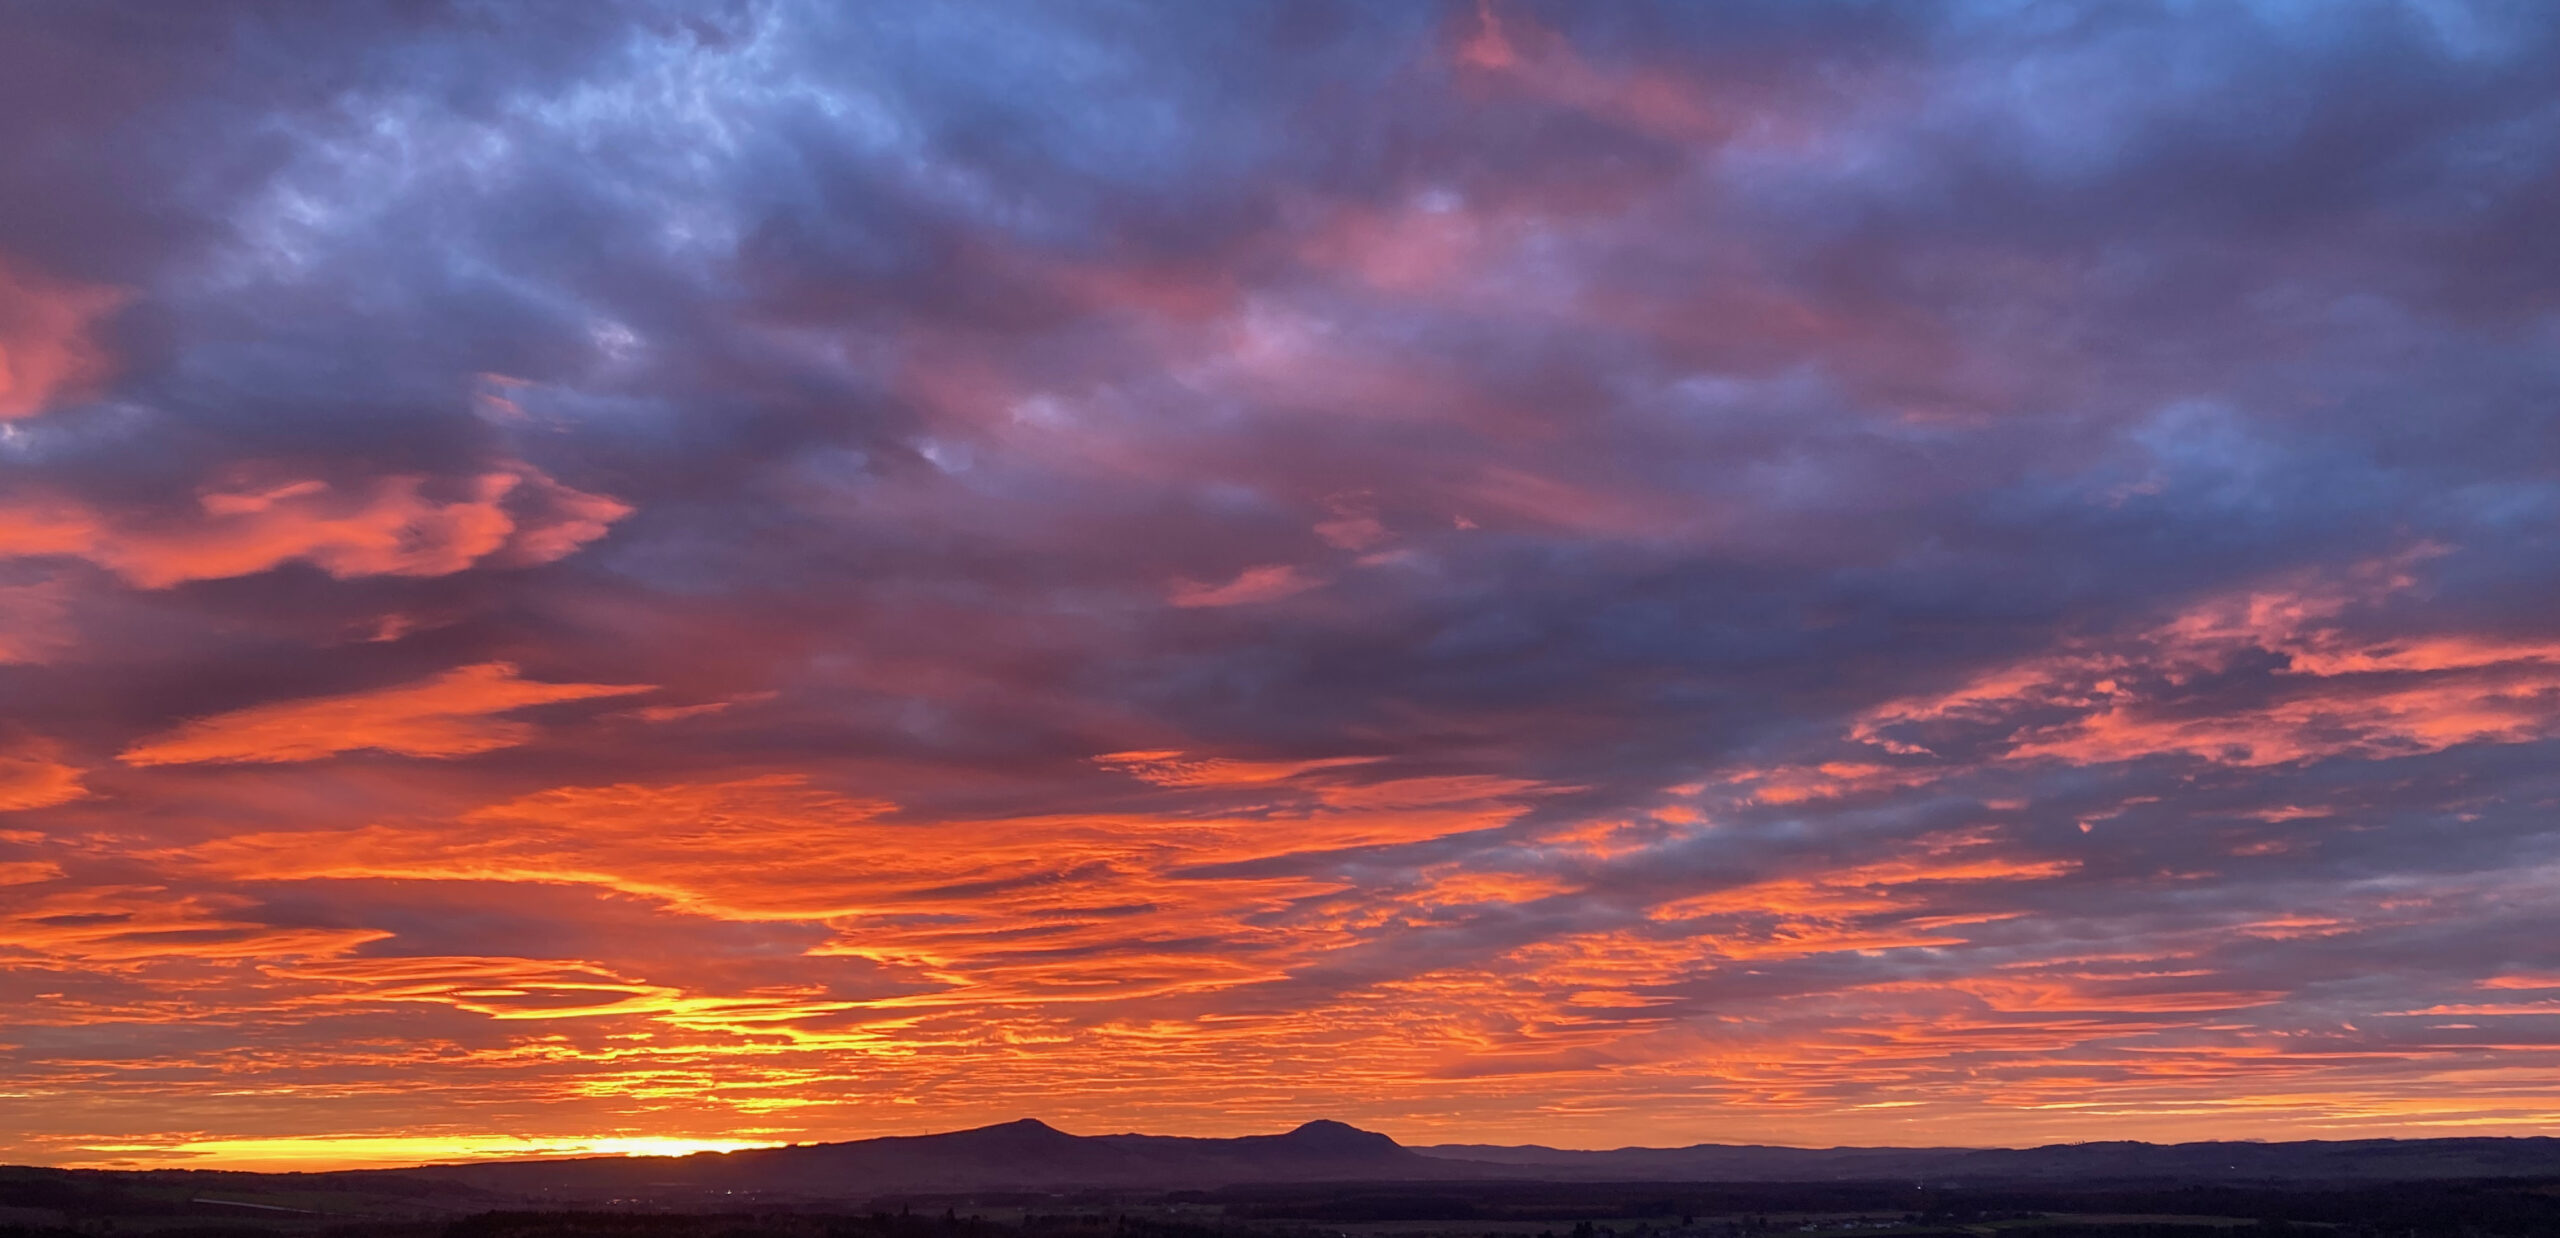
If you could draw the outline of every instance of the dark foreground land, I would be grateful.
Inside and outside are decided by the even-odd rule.
[[[539,1210],[387,1176],[329,1175],[348,1180],[276,1190],[272,1175],[179,1171],[103,1174],[0,1169],[0,1238],[991,1238],[1782,1238],[2252,1238],[2279,1233],[2305,1238],[2560,1236],[2560,1180],[2459,1180],[2327,1186],[2294,1183],[1943,1188],[1897,1183],[1477,1183],[1272,1185],[1163,1193],[1104,1191],[878,1198],[866,1208],[749,1206],[674,1210],[642,1202]]]
[[[965,1131],[671,1158],[578,1158],[316,1173],[0,1168],[0,1238],[1090,1238],[1774,1238],[1781,1235],[1971,1238],[2223,1238],[2280,1233],[2316,1238],[2560,1236],[2560,1140],[2546,1138],[2153,1145],[2119,1142],[2004,1149],[1694,1147],[1581,1152],[1534,1147],[1403,1147],[1385,1135],[1322,1121],[1283,1134],[1214,1139],[1144,1135],[1072,1135],[1029,1120]]]

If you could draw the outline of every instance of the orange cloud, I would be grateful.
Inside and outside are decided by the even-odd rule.
[[[433,678],[370,692],[272,703],[198,719],[129,746],[118,758],[128,765],[145,766],[203,762],[281,763],[314,760],[340,752],[373,750],[418,757],[463,756],[521,744],[533,736],[531,725],[494,716],[544,704],[654,691],[654,685],[545,683],[521,679],[512,663],[494,662],[458,668]]]
[[[2282,990],[2230,990],[2190,987],[2176,981],[2207,978],[2211,973],[2187,973],[2160,978],[2057,978],[2045,981],[1976,977],[1954,980],[1951,986],[1979,997],[1993,1010],[2008,1012],[2057,1010],[2155,1013],[2212,1012],[2271,1005],[2289,995]]]
[[[377,825],[317,837],[295,833],[245,835],[197,849],[194,858],[233,875],[271,879],[375,877],[594,884],[665,900],[693,912],[733,918],[815,919],[856,911],[886,898],[888,889],[926,887],[971,875],[984,879],[1003,866],[922,852],[902,860],[909,838],[870,826],[893,806],[807,787],[799,777],[777,776],[708,784],[565,787],[481,808],[455,824]]]
[[[1162,1125],[1282,1112],[1311,1092],[1486,1131],[1531,1095],[1560,1112],[1718,1115],[1792,1140],[1857,1133],[1865,1109],[1929,1115],[1939,1130],[2070,1133],[2093,1095],[2156,1131],[2177,1131],[2200,1106],[2262,1104],[2260,1125],[2504,1121],[2474,1097],[2514,1055],[2443,1062],[2404,1044],[2353,1057],[2324,1042],[2274,1042],[2248,1011],[2283,999],[2286,980],[2214,964],[2226,944],[2340,935],[2426,910],[2332,907],[2327,917],[2235,910],[2180,929],[2145,927],[2139,951],[2105,953],[2069,924],[2049,949],[2022,918],[2070,901],[2039,885],[2080,869],[1988,826],[1787,859],[1740,849],[1749,879],[1703,874],[1676,894],[1628,877],[1648,845],[1717,833],[1636,817],[1503,831],[1553,786],[1486,773],[1404,775],[1382,758],[1207,756],[1166,747],[1096,757],[1144,807],[1011,818],[929,817],[795,773],[557,788],[453,811],[173,842],[123,858],[167,886],[110,887],[67,899],[52,864],[18,869],[0,947],[68,974],[125,976],[150,997],[49,1002],[46,1020],[104,1024],[217,1002],[232,1019],[441,1029],[446,1040],[300,1046],[255,1067],[179,1056],[68,1072],[212,1070],[232,1089],[287,1076],[400,1094],[405,1105],[594,1104],[642,1129],[716,1136],[780,1129],[827,1138],[919,1097],[925,1125],[960,1125],[1037,1087],[1066,1122],[1086,1113]],[[392,888],[405,900],[667,918],[690,941],[737,934],[759,953],[740,975],[583,934],[556,959],[510,943],[483,956],[438,933],[404,956],[411,930],[262,925],[263,905],[212,892],[314,882],[275,906],[336,906]],[[1926,755],[1703,775],[1668,794],[1793,787],[1821,796],[1862,793]],[[436,681],[269,710],[400,699],[472,672],[507,692],[615,687],[527,683],[508,669],[466,668]],[[290,752],[310,733],[371,734],[363,721],[253,727]],[[505,710],[485,684],[455,725],[474,735]],[[2470,994],[2519,1013],[2549,994]],[[1385,849],[1477,833],[1419,855]],[[208,719],[136,746],[191,740]],[[12,1086],[53,1086],[39,1064]],[[2412,1007],[2466,994],[2395,996]]]
[[[1469,870],[1459,865],[1441,866],[1428,875],[1430,884],[1416,899],[1423,906],[1461,906],[1486,903],[1524,903],[1568,892],[1576,887],[1570,882],[1544,875]]]
[[[1795,765],[1743,770],[1729,777],[1728,781],[1749,785],[1752,800],[1768,804],[1791,804],[1904,789],[1924,785],[1940,776],[1940,771],[1923,768],[1899,768],[1872,763],[1833,761],[1804,766]]]
[[[2560,998],[2534,1001],[2499,1003],[2446,1003],[2405,1011],[2391,1012],[2397,1014],[2419,1016],[2543,1016],[2560,1015]]]
[[[15,752],[0,752],[0,811],[23,810],[51,806],[80,798],[88,794],[81,781],[81,770],[60,760],[57,747],[47,742],[22,743]]]
[[[181,862],[219,876],[257,881],[368,878],[593,885],[660,901],[681,912],[739,922],[824,922],[836,935],[816,955],[866,958],[901,979],[905,993],[873,1003],[880,1009],[927,1009],[1006,1001],[1088,1003],[1220,990],[1279,979],[1314,943],[1291,927],[1293,901],[1341,893],[1340,884],[1291,875],[1225,876],[1208,869],[1278,856],[1433,839],[1504,824],[1521,810],[1506,800],[1459,801],[1443,786],[1425,808],[1335,808],[1304,798],[1235,817],[1129,814],[982,820],[898,820],[891,805],[812,787],[796,776],[771,776],[718,783],[565,787],[488,806],[453,821],[378,824],[351,830],[250,834],[191,847]]]
[[[176,522],[118,518],[67,498],[24,500],[0,507],[0,558],[61,555],[88,559],[147,589],[252,574],[301,560],[335,577],[448,575],[476,566],[527,566],[554,561],[601,537],[632,508],[616,500],[566,486],[520,461],[469,479],[443,498],[425,477],[393,475],[349,491],[315,479],[205,492],[199,496],[197,517]]]
[[[121,289],[53,281],[0,260],[0,421],[31,417],[52,407],[58,400],[87,393],[111,375],[110,357],[92,339],[97,323],[130,299]]]
[[[49,861],[0,861],[0,886],[34,884],[54,880],[64,875],[60,866]]]
[[[311,1005],[391,1002],[441,1004],[503,1021],[612,1018],[639,1014],[676,1025],[710,1022],[785,1022],[847,1010],[852,1002],[810,1000],[802,993],[731,996],[691,994],[680,988],[646,981],[591,963],[483,956],[326,957],[267,968],[269,974],[285,978],[329,982],[333,987],[304,1000]]]
[[[13,897],[0,913],[0,955],[16,952],[59,959],[100,961],[181,958],[196,961],[337,954],[393,935],[378,929],[278,927],[233,914],[249,900],[213,895],[187,894],[156,886],[80,886]]]
[[[2551,989],[2560,990],[2560,974],[2510,974],[2487,979],[2480,982],[2478,987],[2496,990],[2536,990]]]
[[[2080,867],[2076,861],[2020,858],[2004,853],[1995,835],[1981,829],[1932,834],[1912,841],[1900,854],[1871,862],[1752,883],[1660,904],[1650,913],[1655,920],[1682,920],[1719,916],[1837,919],[1869,913],[1890,913],[1895,920],[1917,919],[1936,909],[1923,891],[1904,887],[1950,887],[1970,883],[2043,880],[2068,874]]]

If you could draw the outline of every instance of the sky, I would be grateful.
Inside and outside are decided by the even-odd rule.
[[[0,4],[0,1162],[313,1168],[557,1150],[652,1151],[928,1132],[1036,1116],[1071,1131],[1238,1135],[1334,1117],[1411,1142],[1925,1144],[2554,1133],[2560,1109],[2560,10],[2539,0],[1637,3],[447,2]]]

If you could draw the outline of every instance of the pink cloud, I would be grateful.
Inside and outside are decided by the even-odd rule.
[[[554,561],[601,537],[632,508],[616,500],[563,485],[531,465],[515,462],[466,480],[445,496],[424,477],[392,475],[350,490],[312,479],[207,491],[198,497],[199,516],[178,522],[152,522],[113,515],[68,498],[23,500],[0,508],[0,558],[63,555],[88,559],[145,588],[254,574],[294,561],[308,562],[334,577],[449,575],[476,566],[527,566]]]
[[[1907,756],[1929,751],[1916,737],[1942,727],[1987,728],[2001,734],[2004,757],[2097,765],[2174,752],[2232,766],[2259,767],[2340,756],[2377,758],[2437,752],[2469,743],[2523,743],[2560,733],[2560,641],[2444,632],[2408,637],[2364,637],[2350,632],[2345,619],[2357,606],[2409,586],[2402,559],[2368,565],[2339,577],[2302,577],[2201,602],[2147,632],[2116,640],[2085,640],[1986,672],[1953,693],[1894,702],[1872,711],[1853,728],[1855,738]],[[2250,663],[2274,662],[2249,697],[2188,702],[2188,687]]]
[[[1313,529],[1321,539],[1336,548],[1351,551],[1367,550],[1389,539],[1392,535],[1363,496],[1337,496],[1327,503],[1332,517],[1316,524]]]
[[[1645,66],[1595,65],[1579,54],[1567,38],[1492,0],[1479,0],[1471,29],[1453,46],[1453,59],[1476,78],[1474,83],[1578,110],[1644,131],[1684,141],[1715,141],[1729,135],[1741,121],[1760,117],[1712,96],[1695,76]]]
[[[1248,568],[1226,584],[1214,585],[1187,580],[1176,581],[1168,596],[1175,606],[1187,608],[1220,607],[1275,601],[1318,587],[1323,581],[1308,576],[1292,565],[1267,565]]]
[[[1264,785],[1289,781],[1307,773],[1370,764],[1380,759],[1376,757],[1340,757],[1293,761],[1259,761],[1193,756],[1177,750],[1144,750],[1106,754],[1095,758],[1096,764],[1128,774],[1152,785],[1170,787],[1227,787]]]
[[[48,580],[25,584],[0,585],[0,665],[46,663],[72,644],[67,591],[61,581]]]
[[[111,375],[113,367],[107,354],[93,341],[96,324],[128,300],[128,294],[119,289],[53,281],[0,260],[0,421],[30,417],[47,410],[60,399],[84,394]]]

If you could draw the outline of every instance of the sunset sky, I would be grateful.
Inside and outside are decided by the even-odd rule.
[[[0,1163],[319,1167],[570,1149],[645,1151],[917,1133],[1037,1116],[1070,1131],[1240,1135],[1327,1116],[1424,1142],[1919,1144],[2555,1133],[2560,1107],[2560,6],[2507,2],[996,3],[33,3],[0,8]]]

